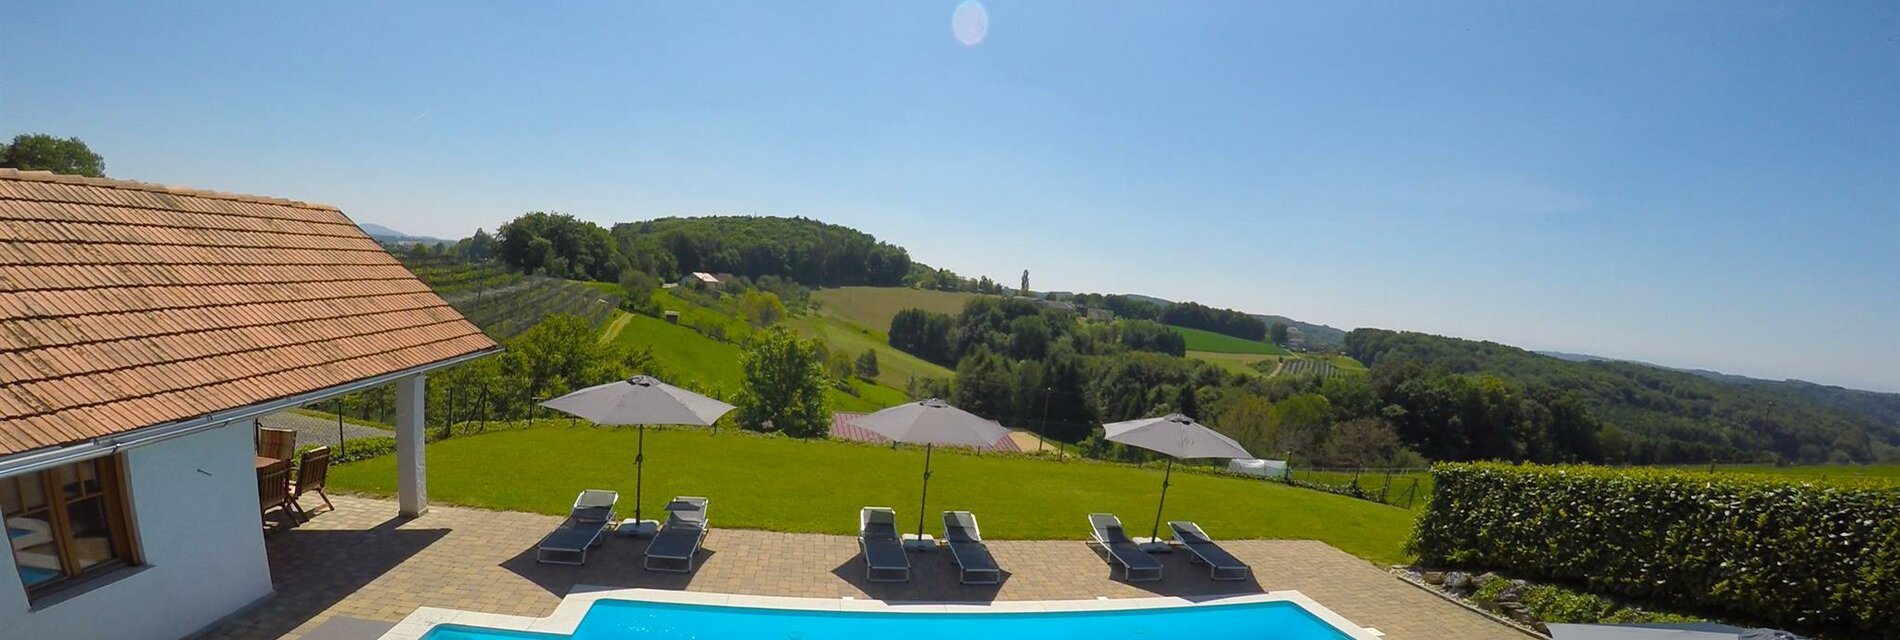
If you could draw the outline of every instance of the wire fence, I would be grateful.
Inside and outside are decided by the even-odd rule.
[[[1327,468],[1290,465],[1284,480],[1289,484],[1341,494],[1409,509],[1420,507],[1429,499],[1433,486],[1430,468]]]

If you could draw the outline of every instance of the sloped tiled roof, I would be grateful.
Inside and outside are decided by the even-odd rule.
[[[65,444],[307,393],[495,348],[495,344],[449,306],[334,207],[293,201],[173,188],[143,183],[0,170],[0,456]]]

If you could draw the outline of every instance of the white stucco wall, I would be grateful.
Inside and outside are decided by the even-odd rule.
[[[137,572],[36,611],[30,609],[11,556],[0,549],[0,638],[47,640],[170,640],[194,633],[269,595],[272,591],[257,505],[252,421],[245,420],[186,436],[125,451],[133,515],[146,566]]]

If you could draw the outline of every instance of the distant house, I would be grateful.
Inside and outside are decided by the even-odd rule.
[[[722,283],[714,274],[703,272],[691,272],[681,280],[681,284],[684,286],[694,287],[708,290],[716,288]]]
[[[428,288],[333,206],[110,180],[0,169],[0,373],[0,511],[10,548],[0,555],[0,638],[170,639],[192,636],[273,594],[260,515],[256,422],[258,416],[375,386],[395,385],[399,509],[413,515],[427,510],[423,468],[424,376],[430,371],[496,352],[499,347]]]
[[[1071,314],[1076,314],[1079,310],[1073,303],[1066,301],[1037,298],[1033,300],[1037,305],[1045,309],[1051,309]]]

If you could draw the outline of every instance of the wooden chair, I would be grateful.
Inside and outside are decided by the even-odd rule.
[[[296,441],[296,432],[292,430],[260,427],[258,431],[256,450],[258,456],[287,461],[295,457]]]
[[[282,509],[287,526],[292,526],[296,524],[289,492],[289,474],[291,470],[291,460],[281,459],[257,470],[261,514],[267,515],[274,509]]]
[[[309,516],[308,512],[304,511],[298,501],[306,492],[315,492],[322,500],[327,510],[334,510],[334,506],[328,499],[324,491],[330,459],[330,451],[328,447],[317,447],[302,453],[295,478],[290,487],[290,501],[307,520]]]

